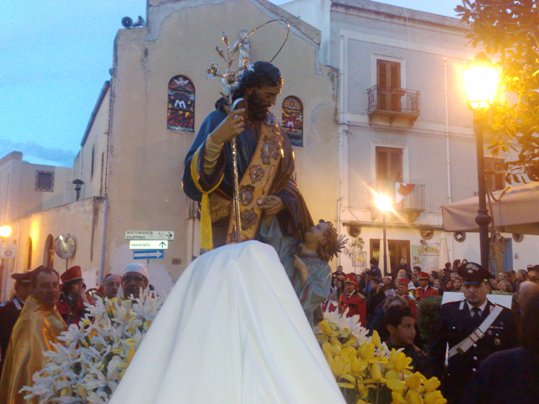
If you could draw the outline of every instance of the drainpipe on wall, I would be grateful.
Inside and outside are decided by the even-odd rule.
[[[117,57],[116,38],[115,41],[113,56],[113,68],[111,72],[109,105],[109,114],[106,143],[106,158],[104,170],[104,175],[102,187],[103,191],[103,212],[102,235],[102,239],[100,260],[99,275],[98,279],[100,285],[104,279],[105,264],[106,244],[107,240],[106,235],[107,235],[108,213],[109,206],[108,195],[108,180],[109,158],[111,157],[110,146],[110,140],[113,122],[113,114],[115,101],[114,84],[117,62]]]
[[[345,117],[345,101],[346,91],[344,79],[345,75],[345,69],[346,41],[345,37],[341,33],[340,38],[339,75],[338,74],[339,86],[337,120],[339,131],[339,177],[338,198],[336,202],[337,216],[337,229],[340,234],[344,233],[344,229],[342,223],[342,209],[348,209],[348,140],[347,123]],[[337,261],[337,265],[341,264],[340,254]]]
[[[446,145],[446,155],[447,177],[447,203],[452,203],[451,176],[450,144],[449,116],[448,111],[448,93],[447,70],[447,58],[445,57],[443,58],[444,66],[444,91],[445,113],[445,123]],[[454,242],[453,237],[450,237],[450,260],[453,261],[454,246]]]
[[[106,196],[103,200],[103,216],[101,240],[101,249],[100,260],[99,273],[98,280],[100,286],[104,278],[105,264],[106,240],[106,232],[108,216],[108,199]]]

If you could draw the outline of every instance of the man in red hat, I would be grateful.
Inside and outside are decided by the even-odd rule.
[[[8,343],[14,326],[24,305],[25,300],[29,296],[31,289],[31,281],[32,271],[21,273],[15,273],[10,276],[15,280],[14,290],[15,296],[4,305],[0,307],[0,374],[3,362],[2,359],[6,355]]]
[[[398,292],[399,296],[403,297],[407,302],[411,312],[412,312],[414,319],[417,319],[417,303],[415,299],[410,295],[409,286],[409,280],[407,276],[405,276],[398,279]]]
[[[439,291],[435,288],[429,285],[429,274],[425,272],[421,271],[418,276],[419,282],[419,287],[415,289],[415,296],[418,302],[419,302],[425,298],[431,296],[439,296]]]
[[[67,325],[74,324],[78,324],[80,320],[84,315],[85,311],[84,300],[84,295],[83,280],[80,266],[76,265],[65,271],[60,277],[62,283],[60,299],[57,305],[58,310],[62,316]]]
[[[359,315],[359,322],[366,325],[366,298],[357,291],[358,283],[355,273],[345,274],[344,285],[344,291],[339,300],[339,313],[343,314],[348,308],[347,317],[351,317],[355,315]]]

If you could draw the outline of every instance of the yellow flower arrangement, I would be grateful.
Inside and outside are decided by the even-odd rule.
[[[380,403],[443,404],[447,402],[438,389],[441,382],[435,377],[428,379],[421,373],[412,371],[411,363],[412,359],[399,350],[389,349],[381,340],[376,330],[371,337],[367,336],[367,330],[359,325],[357,316],[346,318],[335,313],[325,312],[323,321],[319,325],[317,331],[317,337],[327,361],[347,402],[360,404],[367,403]]]

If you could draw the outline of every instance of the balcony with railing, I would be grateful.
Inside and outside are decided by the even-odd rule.
[[[367,90],[368,94],[368,115],[370,124],[391,125],[403,127],[411,127],[419,115],[419,108],[420,94],[418,90],[414,90],[399,88],[383,88],[376,85]]]
[[[404,218],[406,222],[410,223],[416,220],[421,213],[425,211],[425,184],[399,183],[381,181],[371,185],[371,188],[377,192],[385,194],[393,198],[394,208],[398,215]]]

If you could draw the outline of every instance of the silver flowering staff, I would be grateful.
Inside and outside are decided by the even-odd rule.
[[[228,36],[224,33],[221,38],[224,48],[217,46],[215,49],[217,53],[225,62],[225,68],[223,72],[219,71],[218,64],[212,63],[207,71],[210,78],[220,77],[222,85],[221,95],[228,101],[229,114],[233,110],[232,99],[233,91],[238,84],[239,78],[244,70],[252,69],[249,59],[245,54],[241,55],[238,68],[234,70],[233,65],[236,55],[242,47],[246,46],[249,39],[255,32],[266,25],[275,22],[283,22],[286,26],[287,30],[285,38],[282,44],[270,61],[270,64],[281,51],[287,41],[290,29],[289,23],[283,19],[272,19],[254,28],[249,32],[241,34],[239,39],[231,46]],[[232,138],[231,144],[233,171],[233,188],[234,186],[233,200],[236,241],[241,242],[241,222],[240,211],[239,188],[239,176],[237,158],[237,151],[236,138]]]

